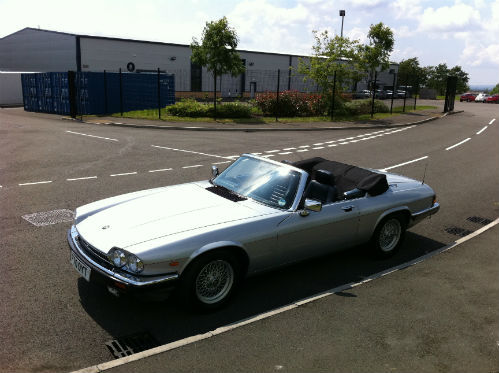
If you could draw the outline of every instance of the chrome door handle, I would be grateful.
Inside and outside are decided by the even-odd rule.
[[[355,206],[351,205],[347,206],[342,207],[342,210],[346,212],[348,212],[352,211]]]

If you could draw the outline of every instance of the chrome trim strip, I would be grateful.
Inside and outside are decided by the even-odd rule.
[[[431,207],[423,210],[416,213],[411,214],[411,216],[412,220],[417,221],[421,220],[438,212],[438,211],[440,207],[439,203],[435,202]]]
[[[130,285],[138,287],[141,287],[158,284],[178,279],[179,275],[177,274],[172,274],[155,277],[151,279],[143,279],[130,275],[130,278],[124,275],[109,270],[103,267],[91,259],[80,247],[76,238],[79,235],[74,224],[68,231],[67,237],[70,248],[85,260],[92,268],[92,269],[113,280],[126,285]]]

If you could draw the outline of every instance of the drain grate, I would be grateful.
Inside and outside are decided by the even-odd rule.
[[[445,231],[450,234],[462,237],[464,237],[472,233],[473,233],[473,231],[457,227],[448,227],[450,228],[446,228]]]
[[[484,225],[487,225],[491,223],[492,221],[493,220],[477,216],[472,216],[470,217],[469,217],[465,220],[472,222],[472,223],[476,223]]]
[[[45,226],[65,222],[69,222],[73,221],[74,217],[73,211],[66,209],[59,209],[55,210],[30,214],[24,215],[23,214],[22,218],[32,224],[38,227],[41,226]]]
[[[159,346],[159,344],[156,340],[149,332],[144,332],[118,338],[107,342],[105,344],[115,359],[127,356],[153,348]]]

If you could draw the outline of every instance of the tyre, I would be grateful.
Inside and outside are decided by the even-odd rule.
[[[187,306],[190,308],[201,311],[213,311],[223,306],[231,297],[240,282],[240,264],[235,256],[228,251],[217,251],[203,255],[190,264],[182,276],[180,290]]]
[[[381,258],[386,258],[395,254],[400,248],[403,242],[405,236],[406,224],[406,220],[404,216],[400,214],[386,216],[378,225],[371,239],[371,245],[375,255]]]

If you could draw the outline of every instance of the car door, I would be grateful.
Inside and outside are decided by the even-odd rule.
[[[291,262],[335,251],[358,243],[357,236],[360,212],[358,206],[358,200],[340,201],[329,204],[323,206],[321,212],[316,212],[308,211],[308,216],[301,216],[300,211],[296,211],[278,225],[277,230],[277,240],[279,252],[282,256],[282,261],[285,263]]]

